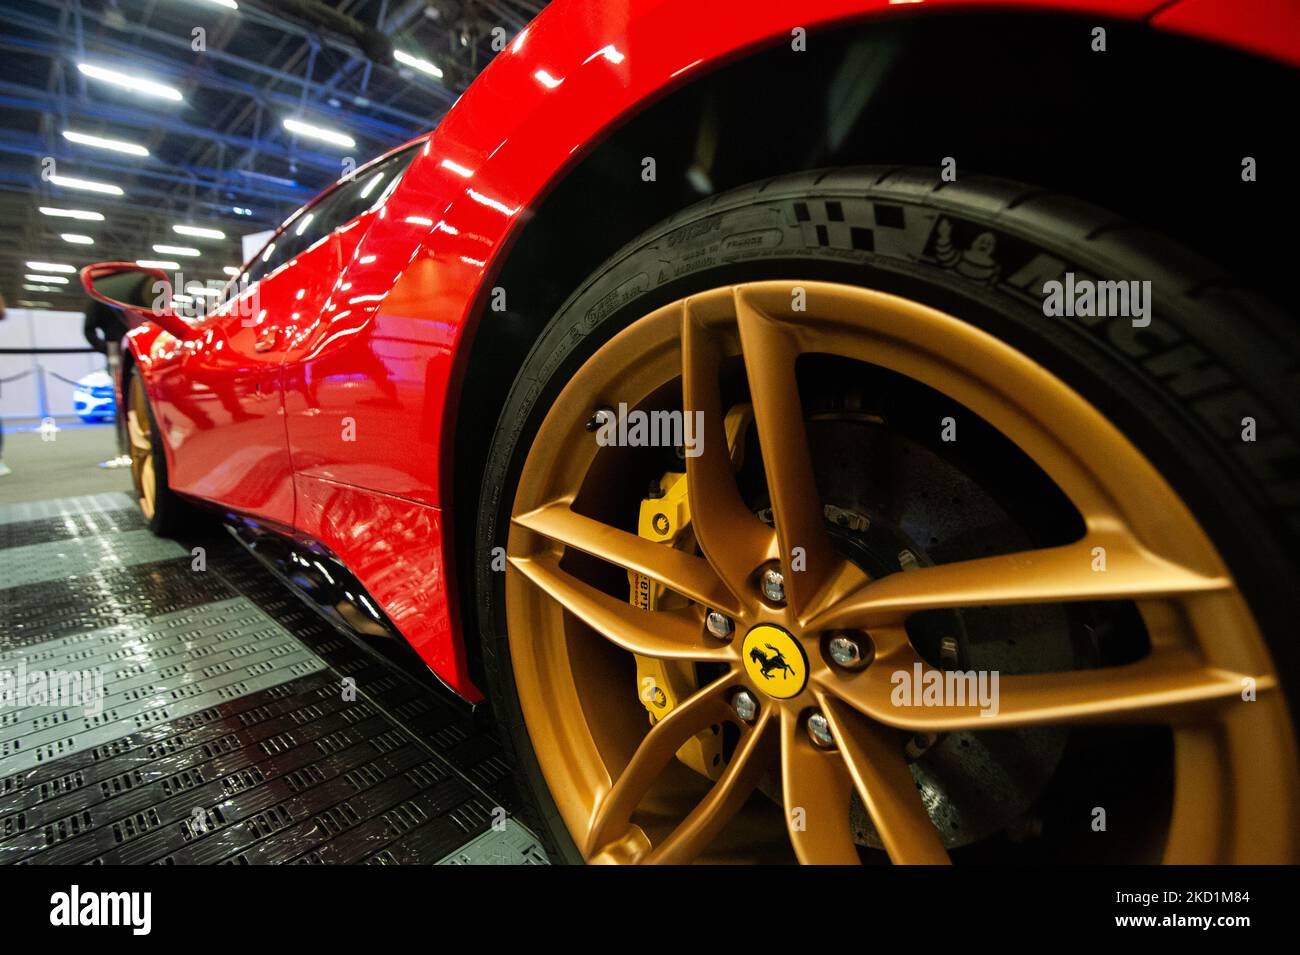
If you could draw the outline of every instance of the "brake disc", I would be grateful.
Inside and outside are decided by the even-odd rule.
[[[822,501],[829,532],[838,550],[874,578],[934,564],[1029,548],[1032,542],[982,487],[935,453],[884,427],[879,415],[837,411],[808,417],[809,444]],[[924,805],[948,848],[961,847],[1006,830],[1017,834],[1034,831],[1030,811],[1061,760],[1069,731],[1059,727],[1027,728],[931,735],[899,733],[899,745],[906,753]],[[1008,675],[1071,669],[1079,665],[1065,612],[1060,606],[1042,605],[933,611],[914,615],[907,628],[917,652],[934,667]],[[856,792],[852,800],[851,823],[858,843],[878,849],[883,845]]]

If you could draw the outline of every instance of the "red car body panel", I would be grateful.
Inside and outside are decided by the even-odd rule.
[[[1150,21],[1159,29],[1185,34],[1252,52],[1300,67],[1300,4],[1290,0],[1183,0],[1161,10]]]
[[[703,72],[766,45],[787,41],[793,27],[818,28],[870,16],[902,16],[927,8],[1039,9],[1138,19],[1158,13],[1153,23],[1297,62],[1300,14],[1289,0],[1187,1],[1171,6],[1164,0],[1021,0],[1017,2],[844,0],[731,4],[676,0],[605,3],[560,0],[510,42],[418,149],[400,185],[383,203],[262,280],[258,314],[239,316],[233,308],[207,321],[198,338],[182,343],[150,324],[127,335],[160,420],[173,488],[319,540],[349,567],[437,675],[471,702],[482,697],[470,678],[457,615],[448,514],[458,381],[492,276],[498,271],[515,227],[582,155],[625,118]]]

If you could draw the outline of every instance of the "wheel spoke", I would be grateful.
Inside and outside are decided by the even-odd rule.
[[[534,557],[510,557],[510,563],[537,586],[589,626],[620,647],[633,653],[663,659],[682,659],[706,662],[729,662],[737,657],[734,648],[707,636],[697,615],[689,611],[647,611],[605,594],[561,569],[557,557],[547,555]]]
[[[736,484],[731,457],[727,444],[719,378],[722,355],[719,320],[727,316],[704,315],[689,302],[683,310],[681,338],[683,395],[683,406],[687,414],[699,413],[704,426],[698,438],[699,455],[686,457],[688,495],[694,531],[702,551],[736,599],[743,601],[752,590],[752,578],[756,569],[775,552],[775,536],[747,507]]]
[[[895,864],[949,864],[949,856],[921,798],[900,746],[892,745],[897,732],[864,719],[844,704],[824,694],[818,694],[823,713],[827,717],[859,796],[872,820],[890,858]]]
[[[768,761],[766,755],[770,750],[771,725],[775,722],[772,708],[765,708],[752,728],[745,732],[726,767],[704,798],[667,838],[652,851],[645,861],[656,864],[680,864],[692,861],[722,830],[753,791]]]
[[[726,719],[732,714],[726,700],[726,693],[737,681],[737,675],[733,672],[716,680],[683,701],[650,728],[618,778],[606,793],[597,801],[582,849],[585,857],[590,859],[627,830],[633,813],[654,782],[674,758],[676,753],[690,738],[710,725]]]
[[[129,439],[133,450],[142,453],[148,453],[151,449],[150,440],[139,423],[139,414],[134,408],[127,413],[127,427]]]
[[[814,476],[795,372],[795,363],[799,353],[793,325],[767,315],[750,302],[742,292],[734,294],[737,322],[785,575],[786,599],[797,614],[811,605],[817,591],[844,563],[830,543]]]
[[[897,623],[915,611],[943,608],[1091,600],[1149,598],[1227,590],[1233,585],[1227,577],[1207,576],[1157,556],[1123,533],[1092,533],[1074,544],[920,568],[867,581],[852,589],[828,587],[807,625],[812,629],[865,628],[884,623]]]
[[[144,455],[140,466],[139,483],[140,498],[142,511],[146,519],[152,519],[156,508],[156,477],[153,459],[151,455]]]
[[[808,735],[797,712],[783,708],[781,715],[782,786],[787,828],[797,857],[803,864],[860,864],[852,835],[849,816],[852,781],[840,757],[835,751],[818,749]]]
[[[612,563],[626,570],[641,574],[698,603],[736,616],[739,606],[707,561],[686,552],[651,541],[576,513],[564,502],[545,506],[514,518],[513,522],[552,540]]]
[[[1205,665],[1197,654],[1182,649],[1159,649],[1138,662],[1114,667],[1025,675],[1002,675],[987,671],[948,671],[931,668],[914,654],[895,653],[888,661],[878,659],[858,675],[837,674],[821,679],[824,689],[870,718],[887,725],[916,732],[946,732],[964,730],[999,729],[1031,725],[1091,723],[1170,723],[1192,721],[1217,707],[1241,700],[1244,675]],[[1255,677],[1257,692],[1264,693],[1274,688],[1277,680],[1270,676]],[[927,704],[924,689],[933,686],[937,695]],[[981,700],[980,678],[985,680]]]

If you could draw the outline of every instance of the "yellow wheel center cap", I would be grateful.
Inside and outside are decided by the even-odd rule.
[[[803,689],[807,681],[808,663],[801,645],[785,630],[771,624],[759,624],[749,630],[742,644],[742,660],[747,673],[755,685],[769,695],[779,699],[787,699],[797,696]]]

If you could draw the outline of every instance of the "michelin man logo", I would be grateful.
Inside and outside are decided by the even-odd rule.
[[[958,248],[952,237],[952,224],[947,218],[940,218],[936,225],[936,236],[933,253],[944,268],[953,269],[963,276],[977,281],[991,283],[996,280],[1001,267],[995,260],[996,237],[990,230],[979,233],[965,250]]]

